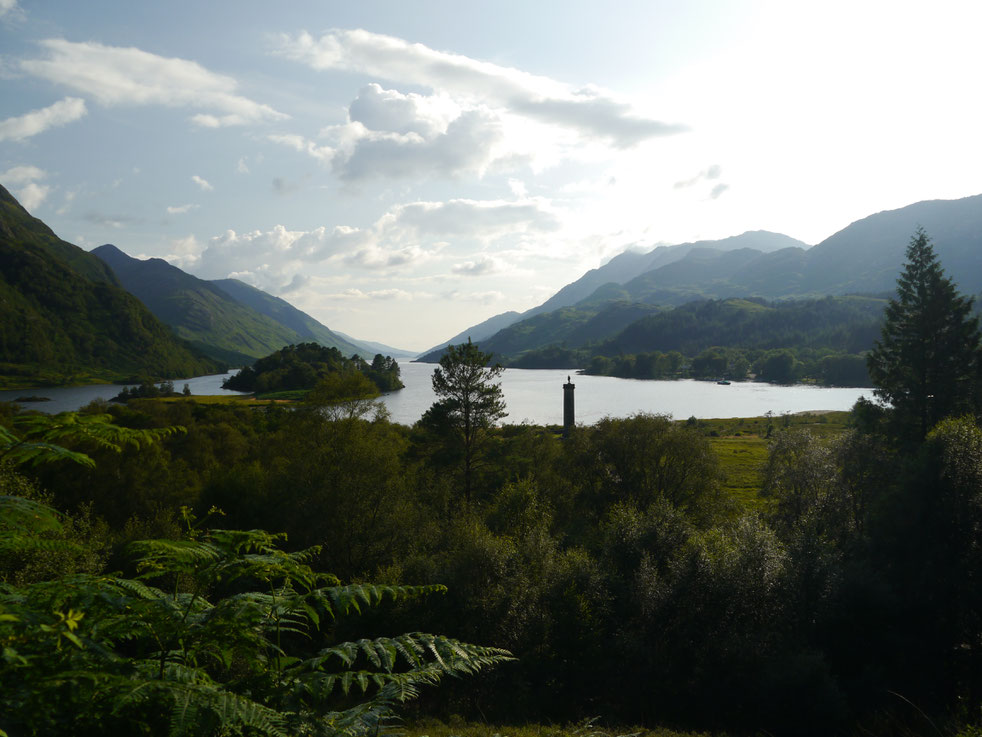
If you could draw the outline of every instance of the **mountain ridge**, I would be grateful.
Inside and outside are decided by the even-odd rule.
[[[210,281],[198,278],[159,258],[135,259],[112,244],[104,244],[91,252],[110,266],[123,287],[146,304],[157,317],[172,327],[178,335],[197,346],[207,354],[241,365],[249,364],[290,344],[317,342],[349,354],[371,355],[362,347],[341,338],[310,316],[281,299],[234,279]]]
[[[135,378],[179,378],[225,371],[224,365],[197,352],[156,318],[140,301],[122,288],[111,270],[96,257],[61,239],[42,221],[30,215],[4,187],[0,186],[0,373],[2,382],[21,386],[74,383],[96,379],[105,381]]]
[[[894,290],[909,239],[918,227],[923,227],[933,242],[942,265],[962,291],[972,295],[982,291],[982,194],[953,200],[927,200],[873,214],[852,223],[810,248],[786,236],[757,230],[727,239],[732,249],[710,248],[703,242],[659,247],[646,254],[626,252],[564,287],[537,308],[527,311],[500,331],[484,339],[481,347],[508,360],[516,357],[509,349],[536,350],[567,341],[576,330],[563,322],[581,323],[596,318],[612,303],[641,303],[659,306],[677,306],[692,300],[755,297],[767,299],[804,299],[847,294],[883,294]],[[546,308],[561,303],[567,321],[553,319],[556,327],[551,337],[534,318],[555,312]],[[758,234],[773,236],[771,250],[749,248],[746,236]],[[626,267],[646,268],[629,280],[622,281]],[[431,351],[417,360],[438,361],[440,351]],[[515,334],[539,337],[516,344]],[[597,284],[606,275],[617,275],[615,279]],[[571,304],[563,304],[576,297],[581,298]]]

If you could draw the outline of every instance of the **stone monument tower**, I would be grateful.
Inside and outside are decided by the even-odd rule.
[[[563,437],[568,439],[575,426],[574,397],[575,384],[572,383],[568,375],[567,383],[563,385],[564,395],[564,401],[563,406],[564,410]]]

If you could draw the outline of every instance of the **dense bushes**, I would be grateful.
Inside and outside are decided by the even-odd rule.
[[[316,343],[303,343],[296,345],[290,345],[256,361],[252,366],[247,366],[223,382],[224,388],[247,392],[266,393],[296,390],[311,390],[322,380],[339,375],[358,373],[367,378],[374,387],[374,393],[396,390],[404,387],[399,378],[400,369],[394,359],[377,354],[370,365],[357,355],[347,358],[336,348],[323,346]]]
[[[146,429],[183,425],[188,430],[139,451],[115,452],[88,447],[98,465],[66,472],[49,465],[32,473],[61,509],[102,521],[112,566],[126,569],[125,544],[148,534],[178,534],[178,508],[223,508],[227,527],[287,531],[291,547],[324,546],[312,563],[350,579],[449,587],[423,614],[394,607],[364,626],[414,627],[511,649],[520,660],[478,683],[453,684],[424,700],[435,713],[483,714],[486,719],[567,721],[598,714],[611,721],[792,734],[832,734],[864,724],[882,731],[920,728],[920,716],[907,702],[942,720],[958,703],[976,709],[982,666],[973,644],[982,633],[982,602],[973,584],[982,573],[981,431],[972,419],[947,420],[917,449],[900,449],[867,409],[859,431],[822,439],[785,430],[776,434],[763,478],[761,503],[752,510],[720,492],[718,461],[698,426],[649,415],[601,421],[563,441],[545,427],[506,426],[490,434],[468,504],[456,479],[457,456],[440,451],[440,437],[422,424],[412,429],[390,423],[363,400],[324,412],[324,407],[255,409],[137,400],[110,410],[116,423]]]

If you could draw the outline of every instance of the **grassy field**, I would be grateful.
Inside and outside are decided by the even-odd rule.
[[[735,418],[698,420],[694,423],[709,439],[711,445],[718,457],[723,475],[722,487],[724,491],[732,495],[748,506],[762,509],[765,503],[757,494],[761,483],[761,470],[767,459],[769,437],[784,429],[804,429],[820,437],[829,437],[843,432],[848,428],[849,412],[836,412],[791,414],[771,417]]]
[[[202,404],[250,406],[267,406],[274,403],[279,404],[291,403],[293,401],[287,399],[257,398],[251,395],[199,395],[183,396],[156,398],[151,401],[172,402],[191,401]]]

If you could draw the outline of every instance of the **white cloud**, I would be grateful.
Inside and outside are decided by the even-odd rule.
[[[686,129],[682,126],[669,124],[640,115],[626,102],[603,90],[593,87],[578,88],[544,77],[455,54],[446,53],[400,39],[363,30],[332,30],[317,38],[304,31],[295,36],[281,35],[277,53],[318,70],[346,70],[443,91],[465,100],[477,100],[550,125],[569,129],[586,138],[601,138],[618,147],[628,147],[650,138],[674,134]]]
[[[51,186],[40,183],[36,180],[44,179],[47,175],[45,171],[35,166],[21,165],[0,173],[0,182],[13,188],[13,194],[26,210],[32,211],[42,204],[52,190]]]
[[[403,94],[395,90],[383,89],[380,85],[373,83],[361,89],[356,99],[349,105],[348,116],[351,121],[361,123],[367,130],[406,134],[415,133],[427,139],[445,130],[448,122],[459,115],[459,109],[446,96],[426,96],[414,93]]]
[[[443,299],[454,302],[467,301],[487,305],[496,303],[504,299],[505,295],[501,292],[496,290],[477,292],[461,290],[453,290],[442,295]]]
[[[24,208],[29,211],[32,211],[41,205],[51,191],[51,186],[31,182],[19,190],[18,195],[18,199]]]
[[[79,119],[87,113],[84,100],[72,97],[67,97],[62,100],[44,108],[30,112],[21,116],[9,118],[0,122],[0,141],[9,140],[19,141],[39,134],[53,127],[64,125]]]
[[[198,185],[203,191],[213,191],[214,187],[208,181],[197,175],[192,175],[191,181]]]
[[[346,300],[391,300],[395,299],[406,300],[411,300],[413,297],[412,293],[396,288],[377,290],[364,291],[356,288],[351,288],[338,292],[324,295],[325,299]]]
[[[15,17],[22,12],[18,5],[17,0],[0,0],[0,19],[4,19],[8,17]]]
[[[178,206],[168,206],[166,209],[167,213],[172,215],[175,214],[184,214],[199,206],[195,204],[185,204]]]
[[[398,230],[416,237],[434,236],[444,238],[468,237],[487,241],[509,234],[542,233],[556,231],[560,226],[559,218],[541,199],[518,202],[499,200],[482,201],[465,199],[456,199],[445,202],[417,202],[401,205],[379,220],[388,230]]]
[[[191,120],[204,127],[218,127],[285,119],[289,117],[268,106],[236,94],[237,82],[230,77],[212,72],[193,61],[163,57],[131,47],[112,47],[93,42],[76,43],[61,39],[50,39],[39,42],[47,57],[22,61],[20,67],[30,74],[68,87],[91,96],[104,105],[160,105],[170,107],[186,107],[209,111],[196,113]]]
[[[46,177],[46,172],[35,166],[24,165],[13,167],[0,174],[0,182],[13,186],[22,184]]]
[[[333,168],[341,178],[349,181],[380,177],[404,178],[437,175],[453,177],[465,173],[482,174],[493,158],[494,147],[502,139],[501,122],[493,115],[481,110],[472,110],[463,113],[449,124],[445,131],[427,138],[415,132],[401,133],[366,131],[349,150],[340,150],[332,160]]]
[[[205,278],[221,278],[233,273],[246,273],[253,284],[275,291],[286,289],[293,279],[311,264],[334,262],[375,271],[412,269],[436,258],[448,245],[448,241],[485,243],[510,235],[518,239],[552,233],[559,228],[559,218],[543,201],[535,200],[521,202],[461,200],[442,202],[414,202],[395,207],[366,228],[348,226],[322,227],[307,231],[293,231],[280,224],[270,230],[241,233],[232,230],[209,240],[195,264],[197,273]],[[498,273],[506,268],[500,258],[487,256],[481,259],[458,265],[458,272],[472,275]]]
[[[525,183],[518,179],[510,178],[508,182],[509,187],[514,196],[520,198],[524,198],[528,196],[528,192]]]
[[[330,163],[335,155],[335,150],[328,146],[320,146],[313,142],[306,139],[302,136],[294,134],[272,134],[267,137],[269,141],[291,148],[296,151],[307,154],[314,158],[326,163]]]
[[[698,173],[692,178],[675,182],[674,189],[680,189],[693,186],[703,181],[719,179],[722,173],[722,169],[717,163]]]
[[[729,189],[729,185],[725,183],[719,183],[713,187],[710,193],[710,199],[716,199]]]
[[[279,289],[285,286],[304,263],[323,261],[342,254],[350,254],[369,243],[370,234],[356,228],[341,226],[330,229],[323,227],[310,231],[291,231],[280,224],[270,230],[241,233],[231,230],[209,240],[201,255],[198,269],[205,278],[224,278],[233,273],[249,274],[252,282],[265,288]]]
[[[250,170],[248,166],[244,157],[239,159],[236,169],[237,173],[242,174],[249,174]]]
[[[488,256],[484,256],[476,261],[468,261],[456,264],[451,269],[452,273],[464,276],[484,276],[497,273],[503,271],[503,265],[501,261],[493,257]]]

